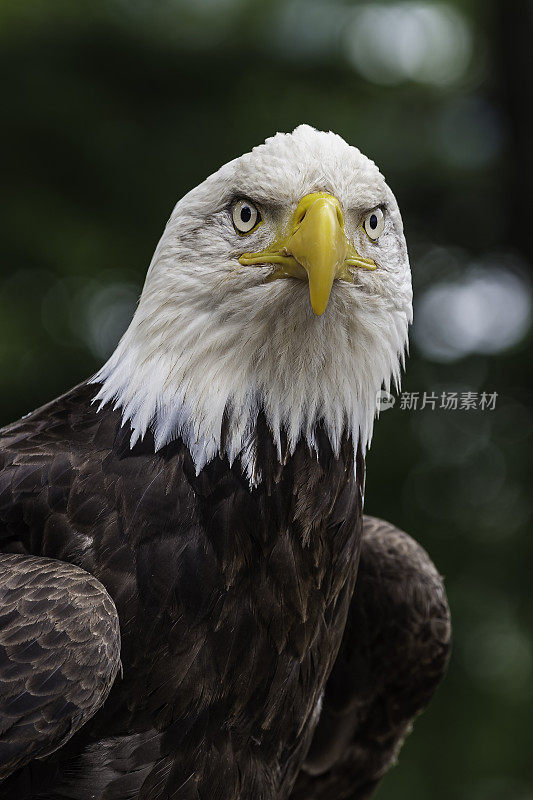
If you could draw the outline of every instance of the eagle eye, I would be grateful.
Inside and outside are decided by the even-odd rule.
[[[232,208],[232,219],[234,227],[239,234],[247,234],[253,231],[259,224],[262,220],[260,212],[250,200],[240,199],[235,202]]]
[[[383,231],[385,224],[385,220],[383,211],[380,207],[368,213],[364,220],[363,226],[366,233],[370,239],[375,241]]]

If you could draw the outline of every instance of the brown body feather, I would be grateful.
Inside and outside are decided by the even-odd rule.
[[[383,552],[367,549],[363,605],[353,593],[362,542],[362,493],[364,461],[345,440],[336,458],[324,433],[317,430],[318,456],[301,443],[281,467],[268,430],[260,418],[256,433],[261,483],[252,491],[238,466],[216,458],[197,475],[186,447],[178,440],[155,453],[151,437],[129,449],[129,430],[121,426],[120,412],[91,405],[96,387],[83,385],[2,432],[0,443],[0,551],[32,556],[13,561],[21,592],[39,556],[61,560],[56,579],[66,585],[80,572],[98,588],[101,651],[110,654],[106,672],[89,647],[79,662],[81,691],[47,728],[46,745],[38,752],[30,727],[17,759],[8,759],[13,737],[5,723],[7,695],[2,685],[2,670],[12,670],[12,651],[0,653],[0,760],[10,775],[1,788],[6,799],[69,798],[108,800],[148,799],[279,800],[288,797],[304,761],[317,724],[324,690],[326,707],[310,757],[295,789],[299,798],[326,785],[324,780],[349,751],[359,765],[345,781],[375,781],[390,762],[390,753],[379,759],[373,751],[373,708],[393,703],[399,687],[390,680],[373,683],[365,667],[397,645],[391,620],[377,645],[372,614],[381,592]],[[432,676],[419,669],[421,684],[392,721],[390,736],[396,742],[439,678],[444,664],[429,661]],[[324,749],[319,737],[343,702],[356,721]],[[402,623],[414,656],[424,616],[416,612]],[[405,606],[407,614],[417,599],[398,587],[389,596],[389,613]],[[42,727],[51,698],[36,691],[32,706],[35,725]],[[119,635],[106,602],[112,597],[120,622],[122,673],[107,696],[117,669]],[[49,621],[54,609],[43,578],[39,615]],[[32,669],[47,671],[39,631]],[[6,620],[3,635],[17,634],[21,619]],[[407,556],[415,575],[427,571],[427,563]],[[430,598],[441,590],[438,575],[427,589]],[[0,578],[6,600],[10,600],[10,583]],[[68,629],[69,611],[60,622]],[[53,562],[43,560],[43,575]],[[341,660],[334,666],[342,640]],[[66,590],[60,602],[70,602]]]

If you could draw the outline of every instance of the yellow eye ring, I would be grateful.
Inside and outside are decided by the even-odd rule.
[[[260,224],[262,220],[260,212],[252,202],[244,199],[240,199],[235,202],[232,208],[232,220],[236,231],[241,235],[246,235],[250,233]]]
[[[383,211],[381,208],[377,208],[367,214],[363,223],[363,227],[370,240],[376,241],[383,231],[385,226],[385,219]]]

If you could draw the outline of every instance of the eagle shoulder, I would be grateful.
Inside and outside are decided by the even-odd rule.
[[[120,629],[115,605],[100,582],[78,567],[55,560],[15,554],[0,555],[0,781],[33,759],[45,757],[60,747],[94,714],[107,698],[120,665]]]

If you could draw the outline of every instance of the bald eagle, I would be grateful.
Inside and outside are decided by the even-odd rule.
[[[410,270],[398,204],[374,163],[338,136],[302,125],[291,134],[278,134],[220,169],[177,203],[155,252],[135,316],[113,355],[94,377],[0,432],[0,789],[5,800],[267,800],[369,797],[394,759],[415,715],[426,705],[443,674],[449,651],[450,621],[442,580],[421,546],[386,522],[363,517],[364,456],[371,439],[377,392],[399,382],[411,316]]]

